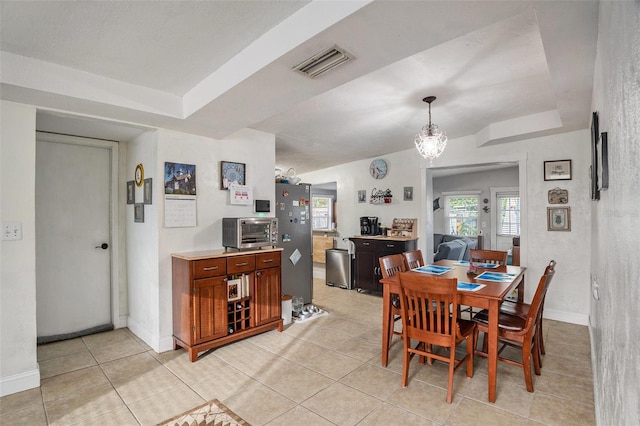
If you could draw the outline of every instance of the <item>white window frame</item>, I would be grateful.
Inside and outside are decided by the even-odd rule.
[[[497,232],[499,224],[497,219],[498,211],[498,206],[497,199],[498,195],[513,194],[520,196],[520,230],[522,236],[523,218],[523,202],[525,201],[520,194],[520,187],[490,187],[491,205],[491,249],[496,249],[498,241],[497,242],[498,235],[508,237],[507,235],[502,235]]]
[[[334,197],[330,195],[321,194],[312,195],[311,206],[311,213],[312,231],[328,231],[332,230],[333,218],[333,205]],[[317,198],[323,198],[328,200],[327,205],[328,203],[327,221],[327,228],[315,228],[316,219],[315,211],[318,210],[314,208],[315,204],[313,200]]]
[[[480,233],[481,229],[480,224],[480,195],[482,191],[478,190],[471,190],[467,191],[459,191],[443,192],[442,195],[444,203],[444,213],[445,229],[445,233],[449,233],[450,225],[449,198],[472,197],[476,197],[478,204],[476,220],[477,225],[476,228],[476,234],[472,235],[468,235],[468,237],[476,238]]]

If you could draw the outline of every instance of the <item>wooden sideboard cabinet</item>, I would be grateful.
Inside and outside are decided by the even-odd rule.
[[[359,291],[366,290],[374,292],[383,292],[382,284],[379,282],[382,277],[378,258],[393,254],[399,254],[403,252],[417,249],[417,239],[412,238],[390,237],[353,237],[349,239],[354,242],[355,248],[355,288]]]
[[[187,350],[191,361],[196,361],[199,352],[221,346],[272,329],[283,330],[283,321],[281,317],[281,249],[271,249],[246,252],[233,252],[215,251],[172,254],[173,328],[174,349],[181,347]],[[230,298],[228,286],[231,281],[239,282],[239,293]]]

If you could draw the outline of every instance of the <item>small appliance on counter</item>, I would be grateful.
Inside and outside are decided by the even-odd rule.
[[[222,241],[223,245],[226,249],[230,248],[242,250],[251,249],[256,249],[267,246],[275,247],[278,243],[278,219],[271,217],[249,217],[245,218],[223,218]]]
[[[380,228],[379,221],[378,217],[368,217],[364,216],[360,218],[361,235],[380,235]]]

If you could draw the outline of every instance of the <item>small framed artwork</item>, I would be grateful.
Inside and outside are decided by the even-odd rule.
[[[144,221],[144,204],[142,203],[135,203],[134,206],[134,221],[139,223],[143,223]]]
[[[568,204],[568,190],[559,188],[555,188],[548,191],[548,204]]]
[[[571,172],[571,160],[558,160],[554,161],[544,161],[544,181],[561,180],[572,180]]]
[[[413,187],[404,187],[404,192],[403,190],[404,197],[404,201],[413,201]]]
[[[143,191],[144,197],[143,203],[146,204],[152,204],[152,178],[146,178],[148,179],[144,179]]]
[[[366,201],[366,190],[358,190],[358,202],[361,203],[365,203]]]
[[[591,139],[591,154],[592,158],[591,173],[591,200],[600,200],[600,192],[598,178],[598,158],[597,147],[600,135],[599,130],[599,121],[597,112],[592,112]]]
[[[601,184],[600,189],[607,189],[609,186],[608,160],[608,136],[607,132],[601,132],[601,167],[602,165],[601,174]]]
[[[220,179],[221,185],[220,189],[224,190],[228,190],[230,186],[242,186],[246,185],[246,164],[242,163],[231,162],[225,161],[221,161],[221,175]]]
[[[135,202],[135,192],[134,181],[132,180],[127,182],[127,204],[134,204]]]
[[[547,210],[548,231],[571,231],[571,226],[570,207],[548,207]]]
[[[228,301],[233,301],[238,300],[242,297],[241,288],[241,280],[239,279],[233,279],[228,281],[227,285],[228,295]]]

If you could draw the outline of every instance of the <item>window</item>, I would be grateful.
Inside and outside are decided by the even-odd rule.
[[[510,236],[520,235],[520,200],[519,193],[510,192],[500,193],[500,192],[496,194],[497,200],[497,235]]]
[[[333,221],[333,198],[330,196],[312,196],[312,230],[331,230]]]
[[[453,235],[478,236],[478,195],[459,194],[461,195],[448,195],[444,197],[445,205],[445,221],[446,233]]]

